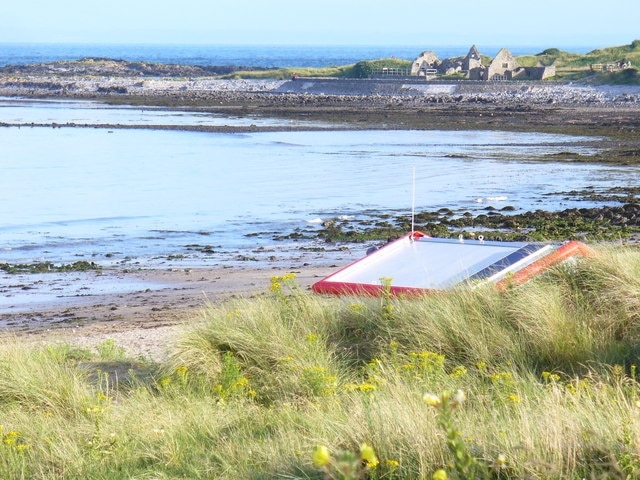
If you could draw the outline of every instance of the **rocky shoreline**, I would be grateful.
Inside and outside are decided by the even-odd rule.
[[[150,76],[141,74],[132,76],[130,71],[120,72],[120,65],[113,75],[101,64],[100,70],[79,70],[69,67],[53,69],[35,65],[17,70],[7,67],[0,68],[0,97],[40,99],[65,99],[92,100],[116,104],[183,109],[238,116],[253,116],[322,122],[336,129],[496,129],[516,131],[534,131],[580,135],[603,136],[602,145],[610,149],[608,154],[594,160],[627,164],[640,163],[640,144],[637,133],[640,129],[640,86],[586,85],[541,81],[493,82],[433,82],[408,78],[392,79],[370,79],[300,78],[287,80],[225,80],[210,76],[195,77],[178,75],[182,70],[175,66],[163,75]],[[157,125],[157,129],[192,129],[223,132],[244,131],[313,129],[309,126],[268,127],[190,126],[177,127]],[[151,128],[147,126],[103,125],[104,128]]]
[[[408,79],[382,79],[360,80],[316,78],[298,78],[294,80],[221,80],[217,71],[204,72],[178,66],[125,65],[121,62],[104,60],[0,68],[0,97],[40,99],[79,99],[124,104],[186,109],[240,116],[259,116],[321,121],[341,129],[490,129],[563,133],[596,137],[603,153],[589,158],[567,158],[563,161],[606,162],[629,165],[640,165],[640,86],[603,86],[538,82],[430,82]],[[155,358],[177,325],[194,318],[207,299],[215,300],[266,291],[269,275],[296,270],[304,287],[335,269],[333,264],[310,266],[294,264],[273,270],[230,269],[223,271],[144,272],[145,278],[159,279],[169,285],[159,293],[142,291],[45,308],[34,311],[3,314],[4,336],[20,335],[32,341],[48,341],[53,336],[88,346],[113,337],[133,354],[138,353]],[[556,220],[543,211],[535,218],[564,226],[569,215],[583,221],[586,217],[595,229],[614,225],[622,234],[640,226],[640,215],[634,191],[610,192],[631,207],[608,207],[603,211],[571,212]],[[270,129],[308,129],[314,127],[238,127],[220,126],[66,125],[81,128],[174,128],[219,131],[258,131]],[[342,241],[339,235],[350,236],[358,241],[370,234],[366,228],[353,235],[341,224],[331,224],[322,232],[328,241]],[[425,212],[420,220],[426,226],[450,220],[441,212]],[[506,229],[499,212],[487,212],[487,224],[496,229]],[[460,225],[476,228],[475,219],[457,216]],[[395,228],[404,228],[403,218],[388,221]],[[508,215],[511,221],[528,220]],[[106,272],[118,278],[123,272]],[[0,127],[19,126],[0,122]],[[574,192],[586,196],[591,192]]]

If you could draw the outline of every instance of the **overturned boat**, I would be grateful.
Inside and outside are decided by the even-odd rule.
[[[588,255],[591,249],[579,240],[556,244],[522,242],[484,241],[481,236],[478,240],[434,238],[418,231],[414,231],[372,252],[312,285],[312,290],[318,293],[334,294],[379,295],[389,288],[393,294],[419,295],[432,291],[448,290],[465,283],[491,282],[502,288],[523,283],[554,265],[577,255]]]

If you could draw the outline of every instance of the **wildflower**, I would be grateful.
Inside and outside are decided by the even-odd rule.
[[[448,477],[446,471],[443,469],[439,469],[434,472],[432,476],[432,480],[447,480]]]
[[[378,388],[374,385],[369,383],[364,383],[358,387],[361,392],[368,393],[375,391]]]
[[[460,389],[458,389],[454,395],[451,400],[451,404],[453,408],[455,408],[461,404],[466,400],[466,395],[464,391]]]
[[[506,467],[506,456],[503,454],[499,454],[495,461],[495,467],[499,469],[507,468]]]
[[[16,431],[11,431],[4,435],[3,442],[6,445],[10,446],[16,444],[18,438],[20,434]]]
[[[399,467],[399,462],[396,460],[391,459],[387,459],[385,463],[386,463],[387,466],[391,468],[395,468]]]
[[[356,312],[360,312],[363,308],[363,305],[358,303],[354,304],[350,304],[349,307],[349,308]]]
[[[423,400],[429,405],[436,408],[440,407],[441,401],[440,397],[434,394],[429,393],[425,393],[423,396]]]
[[[449,375],[450,377],[455,378],[460,378],[466,375],[467,371],[467,369],[463,366],[456,366]]]
[[[362,444],[360,449],[361,457],[362,461],[369,467],[374,468],[379,464],[379,462],[372,447],[366,444]]]
[[[245,377],[244,376],[237,379],[232,388],[242,388],[246,387],[249,383],[249,380]]]
[[[97,400],[102,401],[108,400],[108,396],[101,392],[97,392],[96,395]]]
[[[313,462],[316,467],[323,467],[330,463],[331,457],[330,453],[327,447],[323,446],[317,446],[313,453]]]
[[[285,273],[282,277],[281,275],[281,281],[284,282],[282,283],[291,282],[296,279],[296,275],[294,272],[290,272],[286,274]]]
[[[313,333],[310,333],[306,335],[306,340],[311,343],[316,342],[318,339],[318,335]]]
[[[517,404],[521,403],[521,398],[519,395],[515,394],[511,394],[508,398],[512,403]]]
[[[507,371],[499,372],[490,375],[490,379],[494,384],[498,384],[507,385],[513,383],[513,377],[512,373]]]
[[[375,358],[374,358],[370,361],[369,361],[367,365],[371,368],[380,368],[382,367],[382,363],[379,359]]]

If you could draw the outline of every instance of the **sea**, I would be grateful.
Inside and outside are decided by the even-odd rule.
[[[0,264],[93,262],[105,268],[199,268],[299,266],[336,259],[336,265],[362,257],[367,245],[335,245],[311,238],[327,221],[361,222],[376,218],[381,214],[403,214],[447,208],[462,214],[504,209],[517,212],[598,206],[598,202],[581,200],[569,192],[587,190],[599,193],[615,186],[640,185],[640,168],[631,166],[594,165],[554,160],[565,154],[587,155],[598,150],[597,138],[538,133],[487,131],[343,130],[312,122],[239,115],[220,115],[177,109],[112,106],[90,101],[0,98],[0,123],[17,125],[0,127]],[[96,57],[205,65],[318,66],[350,64],[360,60],[385,57],[414,58],[421,49],[406,47],[321,47],[33,45],[0,45],[0,65]],[[192,125],[323,126],[323,131],[291,131],[244,133],[218,133],[153,129],[158,125]],[[16,309],[20,281],[0,271],[0,312]],[[441,56],[466,54],[467,47],[448,47],[436,52]],[[106,124],[138,125],[147,128],[123,129],[97,127]],[[71,123],[89,125],[83,128],[62,126]]]
[[[406,60],[414,60],[422,51],[433,51],[442,59],[463,56],[467,54],[472,45],[442,46],[419,45],[389,46],[379,45],[375,46],[323,45],[312,46],[274,45],[214,45],[84,44],[0,43],[0,66],[17,65],[87,58],[106,58],[123,60],[206,66],[244,66],[268,68],[301,67],[322,67],[350,65],[362,60],[370,60],[393,57]],[[574,53],[584,53],[603,46],[540,46],[476,45],[481,53],[492,57],[503,47],[508,49],[514,55],[531,55],[539,53],[551,47]]]

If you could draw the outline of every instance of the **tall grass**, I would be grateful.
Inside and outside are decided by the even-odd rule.
[[[300,290],[293,275],[274,277],[262,296],[203,306],[201,315],[183,330],[170,357],[160,364],[140,363],[127,359],[112,341],[91,352],[57,344],[35,350],[6,341],[0,350],[0,478],[70,479],[269,478],[432,478],[483,478],[526,479],[638,478],[640,474],[640,391],[635,372],[639,354],[640,251],[634,248],[598,247],[596,256],[563,264],[522,286],[500,293],[489,287],[466,287],[417,299],[394,298],[322,297]]]

